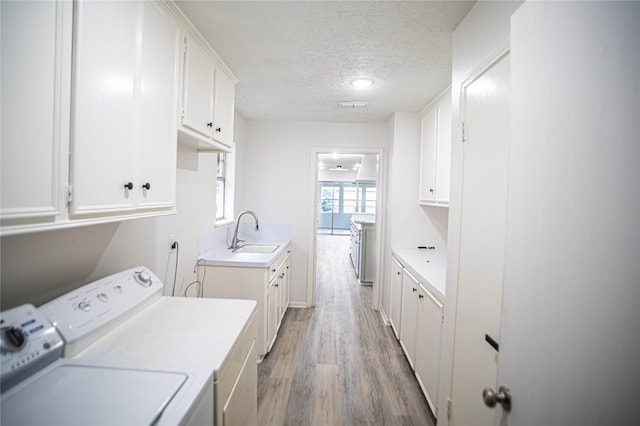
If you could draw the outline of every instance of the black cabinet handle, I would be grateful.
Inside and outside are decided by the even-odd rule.
[[[129,182],[125,184],[124,187],[125,188],[129,190],[132,190],[133,188],[134,187],[132,182]]]
[[[493,338],[490,335],[486,334],[485,335],[485,341],[492,347],[497,351],[499,351],[499,343]]]
[[[147,190],[150,190],[151,186],[149,182],[148,182],[144,184],[143,183],[142,188],[143,188]]]
[[[413,292],[417,292],[417,289],[416,288],[412,288],[412,289]]]
[[[213,127],[213,123],[212,122],[208,122],[206,125],[206,126],[211,128]]]
[[[219,127],[214,130],[218,133],[222,132],[221,131],[221,128]]]

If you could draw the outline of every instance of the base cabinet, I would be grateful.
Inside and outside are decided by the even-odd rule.
[[[230,355],[227,365],[219,374],[214,383],[215,387],[215,410],[216,420],[214,424],[223,426],[236,425],[257,425],[257,356],[256,352],[257,318],[253,316],[238,341],[236,347]]]
[[[256,351],[259,359],[263,358],[270,350],[274,343],[281,323],[289,304],[290,270],[290,258],[291,250],[289,246],[276,258],[269,267],[206,266],[198,268],[198,278],[204,285],[203,293],[204,297],[219,298],[248,299],[257,301],[257,330]]]
[[[403,266],[393,256],[392,258],[391,275],[392,273],[391,282],[391,301],[390,322],[396,338],[400,337],[402,302],[402,278]]]
[[[437,407],[439,379],[439,369],[444,308],[442,303],[413,275],[392,256],[392,285],[396,286],[399,281],[400,293],[400,327],[399,340],[408,361],[415,373],[417,379],[433,413],[437,417],[438,412]],[[392,288],[392,307],[394,303],[395,294]],[[393,306],[392,308],[392,326],[393,322]]]
[[[418,291],[418,297],[416,323],[416,333],[415,360],[414,364],[415,374],[431,408],[436,417],[438,413],[437,406],[438,401],[439,371],[443,317],[443,306],[425,287],[421,285]]]
[[[401,317],[400,342],[411,367],[415,370],[416,338],[417,314],[418,292],[420,285],[417,279],[407,271],[403,269],[402,280],[402,306]]]

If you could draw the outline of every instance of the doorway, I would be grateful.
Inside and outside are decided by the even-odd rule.
[[[329,242],[335,249],[331,252],[339,252],[349,260],[348,264],[353,266],[352,270],[345,268],[340,273],[353,273],[359,280],[357,259],[359,255],[355,251],[355,238],[352,219],[361,222],[366,222],[370,228],[377,228],[380,223],[380,216],[376,214],[382,202],[380,195],[381,158],[382,154],[381,150],[362,149],[319,149],[312,149],[311,159],[313,171],[313,214],[310,241],[309,272],[308,281],[307,306],[315,306],[318,264],[329,260],[322,258],[328,251],[318,249],[319,238],[322,238],[323,247]],[[369,277],[378,276],[381,241],[380,232],[369,233],[369,250],[368,254],[369,270],[374,267],[377,272],[369,273]],[[379,287],[374,278],[369,278],[369,282],[363,283],[373,286],[372,300],[374,308],[379,304]]]

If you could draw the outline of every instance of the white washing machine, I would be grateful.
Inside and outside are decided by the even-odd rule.
[[[119,366],[60,358],[64,344],[61,337],[41,312],[31,305],[24,305],[2,313],[1,325],[2,392],[0,417],[2,425],[45,425],[49,424],[68,425],[147,425],[156,424],[189,379],[188,374]]]
[[[193,425],[216,424],[214,384],[245,326],[255,315],[255,302],[162,297],[162,282],[144,266],[124,271],[83,286],[38,308],[27,305],[2,313],[2,367],[1,424],[6,425]]]

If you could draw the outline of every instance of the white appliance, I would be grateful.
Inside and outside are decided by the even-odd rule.
[[[214,381],[234,345],[238,332],[255,310],[255,302],[243,301],[252,305],[221,308],[217,300],[162,297],[162,282],[144,266],[124,271],[83,286],[38,308],[27,305],[2,313],[2,369],[1,424],[14,425],[62,424],[67,425],[152,425],[215,424],[214,399]],[[229,321],[228,330],[221,331],[222,317]],[[234,317],[230,310],[237,311]]]

